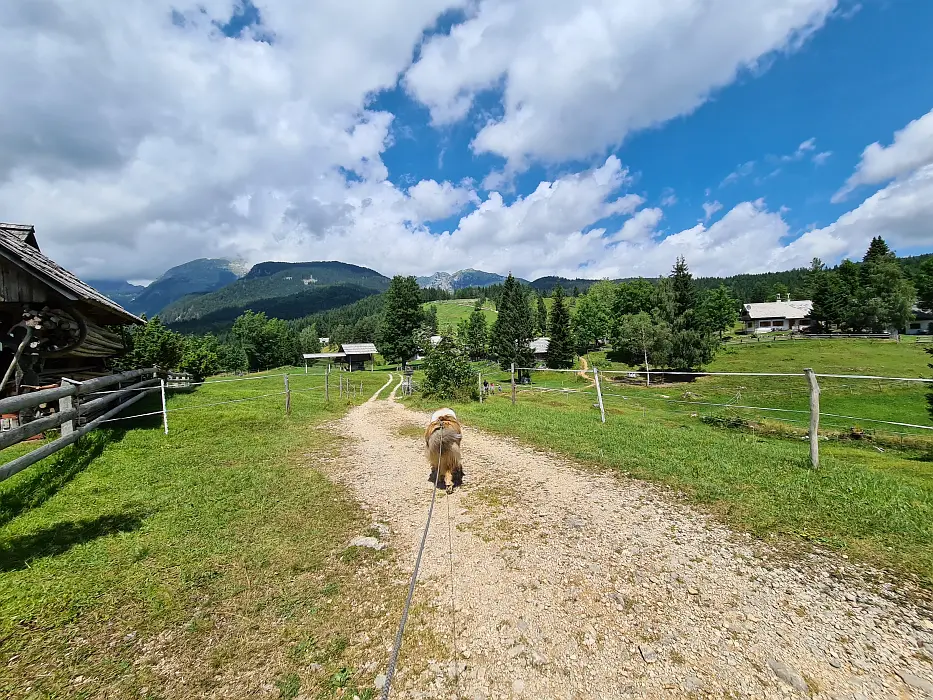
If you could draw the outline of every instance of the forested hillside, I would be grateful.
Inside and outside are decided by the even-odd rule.
[[[275,317],[293,319],[318,311],[346,304],[385,290],[388,285],[388,279],[368,268],[337,262],[288,263],[266,262],[254,266],[246,276],[212,293],[186,297],[167,307],[160,314],[165,322],[176,327],[203,328],[205,324],[215,327],[219,324],[230,323],[245,309],[262,310]]]

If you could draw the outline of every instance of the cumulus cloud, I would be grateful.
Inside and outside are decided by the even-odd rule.
[[[906,175],[925,165],[933,163],[933,109],[895,133],[893,143],[889,146],[884,146],[876,141],[865,148],[855,172],[848,179],[845,184],[831,199],[835,203],[842,201],[856,188],[863,185],[877,184]]]
[[[479,3],[468,20],[425,42],[418,62],[406,73],[405,84],[411,94],[430,108],[434,123],[443,124],[464,119],[479,92],[503,87],[503,114],[490,119],[474,138],[474,150],[501,155],[518,168],[530,160],[558,161],[595,155],[620,142],[632,131],[650,127],[695,110],[717,89],[729,84],[744,70],[758,70],[773,53],[793,50],[824,23],[837,4],[836,0],[661,0],[649,4],[636,0],[584,0],[573,4],[558,0],[484,0]]]
[[[204,255],[286,260],[341,259],[393,274],[477,267],[531,278],[547,274],[602,276],[658,275],[683,253],[697,274],[724,274],[805,265],[814,254],[828,261],[861,251],[871,235],[883,234],[896,246],[926,243],[933,189],[930,168],[894,168],[897,180],[831,225],[800,235],[762,201],[740,203],[711,224],[721,207],[707,191],[704,222],[686,230],[667,230],[662,208],[645,207],[645,195],[657,196],[665,208],[677,203],[673,191],[633,193],[627,167],[615,156],[597,158],[596,165],[549,179],[517,195],[510,189],[523,161],[597,152],[635,129],[690,111],[716,89],[772,51],[792,49],[823,22],[834,1],[664,0],[651,6],[630,2],[535,3],[514,1],[476,5],[465,0],[366,0],[361,2],[270,0],[255,3],[261,20],[232,38],[220,31],[243,7],[233,0],[106,0],[79,8],[66,0],[0,4],[0,99],[17,106],[0,120],[0,217],[37,224],[42,249],[86,278],[150,279],[175,264]],[[414,179],[390,182],[382,154],[406,129],[390,113],[371,108],[373,95],[393,87],[404,74],[407,88],[426,102],[439,123],[466,115],[478,91],[505,84],[505,105],[481,126],[475,148],[505,155],[506,166],[487,175],[481,184]],[[408,72],[413,49],[445,10],[463,6],[469,15],[447,35],[427,40],[419,63]],[[741,165],[726,183],[753,173],[754,161]],[[449,86],[435,81],[438,65],[448,71]],[[875,155],[866,155],[864,173],[876,173]],[[815,143],[798,149],[816,161]]]
[[[311,231],[311,238],[348,220],[356,180],[381,182],[388,175],[380,157],[388,143],[392,115],[365,109],[372,93],[392,87],[411,60],[412,48],[442,12],[458,5],[458,0],[365,1],[351,4],[330,0],[310,4],[294,0],[257,1],[261,23],[229,38],[221,30],[242,7],[233,0],[105,0],[82,7],[66,0],[45,0],[35,3],[0,3],[0,100],[15,107],[0,121],[0,210],[4,218],[37,224],[43,246],[81,274],[148,278],[188,258],[268,250],[270,255],[294,231]],[[326,252],[310,248],[299,257],[319,257]]]

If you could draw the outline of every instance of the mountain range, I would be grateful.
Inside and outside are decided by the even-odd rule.
[[[298,263],[266,262],[255,265],[245,276],[208,293],[190,294],[177,299],[163,308],[158,314],[166,323],[181,330],[197,331],[212,330],[226,326],[247,309],[287,320],[345,305],[384,291],[388,288],[389,279],[371,269],[335,261]]]
[[[159,314],[164,308],[186,295],[210,293],[234,282],[247,273],[248,268],[243,262],[233,260],[201,258],[173,267],[145,287],[123,281],[89,280],[88,284],[115,301],[132,313],[139,315],[144,314],[149,317]]]
[[[229,327],[233,320],[247,309],[288,320],[349,305],[385,291],[390,279],[372,269],[336,261],[298,262],[262,262],[247,270],[242,263],[224,259],[197,259],[170,269],[145,288],[123,281],[91,280],[90,284],[131,312],[152,316],[158,314],[168,325],[186,332],[219,331]],[[806,269],[739,275],[726,278],[696,278],[697,285],[704,290],[726,284],[737,299],[744,301],[764,299],[778,289],[806,293]],[[440,272],[417,279],[419,286],[453,292],[471,287],[487,287],[505,281],[502,275],[467,268],[454,273]],[[539,293],[548,294],[559,284],[569,293],[584,293],[598,280],[547,276],[530,281],[520,280]],[[908,275],[913,276],[929,254],[898,259]]]
[[[249,268],[240,261],[201,258],[171,268],[145,287],[120,280],[88,280],[88,284],[133,313],[150,317],[158,315],[167,323],[175,326],[214,325],[229,322],[247,308],[283,318],[291,318],[349,303],[383,291],[388,287],[389,279],[374,270],[341,262],[261,262]],[[505,276],[468,268],[454,273],[439,272],[427,277],[418,277],[420,287],[454,291],[469,287],[484,287],[504,282]]]

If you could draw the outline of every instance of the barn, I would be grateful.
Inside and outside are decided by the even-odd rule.
[[[125,351],[120,328],[145,322],[85,283],[42,253],[32,225],[0,223],[0,318],[2,338],[0,369],[4,373],[0,396],[7,396],[58,382],[64,377],[79,381],[110,374],[105,361]]]
[[[364,370],[366,362],[371,362],[371,368],[378,350],[373,343],[348,343],[340,345],[340,352],[304,353],[303,357],[306,362],[314,362],[320,360],[331,360],[345,364],[350,372]]]

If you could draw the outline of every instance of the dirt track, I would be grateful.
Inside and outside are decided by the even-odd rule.
[[[450,650],[438,650],[435,664],[415,678],[404,672],[393,685],[393,697],[657,698],[708,697],[933,698],[933,625],[917,609],[895,600],[892,591],[853,585],[854,574],[842,558],[813,556],[785,565],[760,547],[678,502],[675,496],[644,483],[595,472],[465,426],[463,442],[466,483],[450,497],[439,493],[415,599],[436,601],[431,622],[439,639],[451,640],[447,512],[452,517],[460,686],[451,677]],[[406,580],[412,569],[431,493],[420,433],[428,417],[381,398],[354,410],[339,423],[342,433],[354,437],[342,476],[378,521],[390,525],[388,542],[398,554],[397,580]]]

